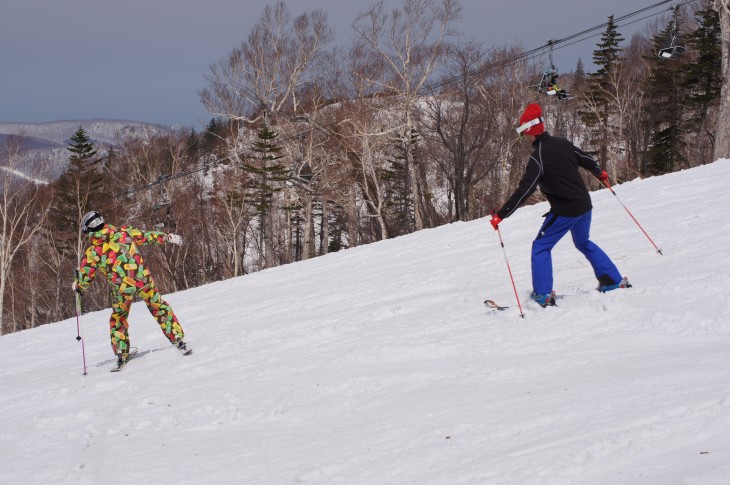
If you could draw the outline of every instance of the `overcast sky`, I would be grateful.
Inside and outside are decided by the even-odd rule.
[[[209,66],[224,57],[248,35],[267,2],[248,0],[3,0],[0,9],[0,122],[39,122],[74,119],[105,118],[191,126],[199,131],[210,118],[196,93],[207,85],[204,76]],[[509,45],[519,41],[527,51],[542,46],[550,39],[562,39],[604,23],[610,14],[620,17],[660,2],[656,0],[528,0],[462,0],[464,18],[454,26],[465,36],[481,42],[485,47]],[[325,10],[337,36],[336,44],[348,46],[352,36],[351,23],[359,12],[375,2],[370,0],[289,0],[287,4],[293,16],[315,9]],[[564,72],[573,70],[579,57],[589,67],[598,36],[555,51],[554,62]],[[627,40],[634,31],[644,29],[651,19],[619,29]],[[403,5],[400,0],[386,0],[388,7]],[[668,7],[662,7],[647,13],[660,13]]]

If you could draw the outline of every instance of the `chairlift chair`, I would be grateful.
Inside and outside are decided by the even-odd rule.
[[[676,30],[672,30],[660,49],[658,53],[659,57],[665,59],[678,60],[685,51],[685,47],[683,44],[680,34]]]
[[[678,60],[685,51],[685,47],[678,29],[678,14],[679,6],[677,5],[672,6],[673,18],[668,36],[662,45],[658,52],[658,56],[663,59]]]
[[[550,62],[550,68],[545,70],[541,80],[537,87],[538,87],[538,92],[551,96],[556,96],[558,100],[563,100],[568,99],[569,95],[566,90],[560,88],[557,82],[559,76],[557,68],[554,66],[552,54],[553,45],[556,41],[550,40],[548,43],[550,50],[549,56]]]
[[[557,82],[558,74],[556,69],[552,68],[545,71],[541,80],[538,86],[538,92],[550,96],[556,96],[558,100],[563,100],[568,99],[569,95],[566,90],[560,88]]]
[[[155,199],[153,207],[153,212],[165,207],[171,206],[171,200],[164,185],[164,181],[168,179],[170,175],[159,175],[154,184],[159,185],[159,196]]]
[[[293,165],[289,173],[289,179],[285,181],[285,185],[290,188],[296,186],[303,188],[310,184],[314,175],[308,162],[306,162],[299,166]]]
[[[167,226],[167,223],[171,216],[171,206],[172,202],[163,183],[170,176],[166,175],[160,175],[155,183],[159,184],[159,194],[154,200],[150,217],[154,219],[153,226],[156,230],[161,230]]]
[[[306,161],[299,169],[298,173],[298,177],[304,181],[308,183],[312,180],[314,174],[313,173],[310,164]]]

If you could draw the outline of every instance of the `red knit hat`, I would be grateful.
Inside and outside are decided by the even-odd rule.
[[[533,136],[537,136],[541,134],[545,131],[544,120],[541,107],[535,103],[531,103],[526,108],[519,120],[520,125],[517,129],[518,134],[525,134]]]

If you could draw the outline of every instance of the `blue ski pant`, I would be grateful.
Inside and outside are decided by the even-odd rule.
[[[578,217],[570,217],[558,216],[550,212],[546,215],[545,220],[532,246],[531,264],[532,268],[533,291],[538,294],[549,294],[553,289],[553,273],[551,252],[553,248],[568,231],[570,231],[576,248],[588,259],[600,284],[604,285],[618,283],[622,278],[617,268],[604,251],[589,239],[592,210]]]

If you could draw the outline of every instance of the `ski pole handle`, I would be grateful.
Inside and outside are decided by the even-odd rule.
[[[616,195],[616,194],[612,188],[608,180],[603,180],[601,181],[605,187],[609,189],[609,190],[612,194]]]

